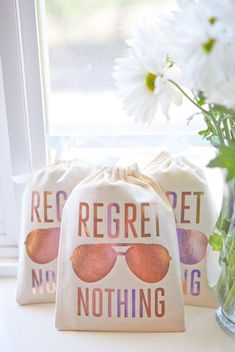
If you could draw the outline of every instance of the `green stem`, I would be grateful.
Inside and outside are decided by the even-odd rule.
[[[233,303],[235,299],[235,281],[232,285],[232,286],[229,291],[229,292],[226,297],[224,304],[224,309],[225,311],[229,311],[229,310]]]
[[[229,123],[228,121],[229,117],[227,115],[222,119],[224,130],[225,136],[228,143],[229,144],[230,144],[231,138]]]
[[[224,294],[225,290],[225,286],[226,280],[224,276],[224,272],[223,269],[219,277],[219,278],[215,287],[215,293],[221,305],[225,300]]]
[[[168,81],[174,85],[187,99],[199,109],[205,114],[211,115],[209,111],[206,110],[197,104],[183,89],[174,81],[170,79]]]
[[[209,116],[210,116],[215,128],[215,129],[217,133],[217,135],[220,141],[221,145],[225,145],[223,134],[222,135],[220,127],[221,123],[221,117],[222,119],[221,115],[218,120],[218,122],[215,116],[214,115],[213,110],[214,109],[210,108],[210,112]]]
[[[226,139],[227,139],[229,144],[229,141],[235,137],[230,138],[230,135],[228,126],[226,126],[226,122],[223,123],[224,127],[225,137],[224,137],[222,132],[221,131],[221,124],[223,120],[224,115],[221,113],[218,119],[218,121],[214,113],[213,108],[210,104],[209,106],[209,110],[204,109],[204,108],[199,105],[182,89],[180,85],[173,80],[169,79],[168,81],[176,87],[191,103],[199,109],[200,109],[202,113],[210,118],[214,129],[215,133],[218,137],[221,145],[226,145],[225,140]]]

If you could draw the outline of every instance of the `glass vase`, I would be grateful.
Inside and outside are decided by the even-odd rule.
[[[218,242],[218,246],[220,246],[220,252],[219,263],[221,267],[221,271],[217,282],[214,288],[214,292],[219,304],[219,307],[216,312],[217,321],[222,328],[229,334],[235,337],[235,180],[225,183],[223,202],[219,218],[217,222],[215,230],[213,234],[217,236]]]

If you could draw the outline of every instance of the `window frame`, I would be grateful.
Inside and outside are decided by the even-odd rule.
[[[0,240],[0,258],[16,258],[19,238],[21,200],[24,187],[24,182],[19,175],[24,175],[44,166],[47,164],[47,159],[45,131],[45,116],[41,69],[37,16],[38,6],[38,1],[34,0],[9,0],[0,2],[0,12],[1,16],[0,27],[0,52],[2,79],[0,75],[0,85],[2,85],[2,94],[1,107],[6,112],[1,114],[1,124],[4,128],[1,129],[1,133],[5,140],[1,139],[3,143],[3,154],[1,160],[3,167],[5,183],[4,182],[5,194],[3,201],[5,208],[6,236],[4,242]],[[2,274],[3,264],[1,262],[0,269],[0,274]],[[5,126],[3,123],[3,115],[5,119]],[[12,265],[10,271],[12,273]],[[9,193],[11,196],[9,200]]]

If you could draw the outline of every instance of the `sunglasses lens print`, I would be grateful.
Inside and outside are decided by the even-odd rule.
[[[50,262],[56,258],[58,254],[59,242],[60,232],[60,228],[51,228],[47,229],[40,229],[34,230],[29,233],[25,242],[26,248],[27,253],[31,260],[38,264],[45,264]]]
[[[106,276],[112,269],[115,264],[117,257],[117,255],[115,251],[110,245],[106,244],[98,244],[94,245],[81,245],[74,249],[71,259],[74,272],[80,279],[86,282],[95,282],[100,280]]]
[[[206,254],[208,242],[207,236],[201,232],[200,231],[192,230],[177,229],[178,242],[179,246],[180,258],[181,263],[191,265],[196,264],[203,260]]]
[[[160,245],[154,244],[138,244],[133,246],[129,248],[126,254],[126,261],[129,268],[138,278],[145,282],[151,283],[155,283],[160,281],[164,278],[168,271],[170,262],[170,257],[168,252],[166,248]]]

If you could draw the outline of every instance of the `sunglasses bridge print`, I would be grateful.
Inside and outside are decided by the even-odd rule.
[[[161,245],[157,244],[145,244],[120,243],[116,244],[86,244],[80,245],[74,249],[72,256],[71,255],[72,266],[75,273],[82,281],[91,283],[99,281],[109,274],[115,265],[118,256],[124,256],[128,267],[133,274],[141,280],[148,283],[156,283],[162,280],[167,274],[169,267],[171,258],[167,249]],[[123,247],[130,247],[124,252],[117,249]]]

